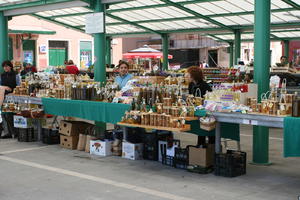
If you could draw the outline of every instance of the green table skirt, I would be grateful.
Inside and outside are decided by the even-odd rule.
[[[284,157],[300,157],[300,117],[285,117],[284,120]]]
[[[221,137],[223,138],[230,139],[238,141],[240,141],[240,128],[239,124],[225,123],[221,123]],[[187,132],[201,136],[215,136],[215,130],[209,131],[205,131],[207,130],[200,129],[200,124],[199,120],[195,120],[193,121],[189,121],[186,123],[191,125],[191,130]]]
[[[121,121],[121,119],[124,115],[126,111],[130,109],[130,105],[126,104],[110,103],[92,101],[74,100],[67,100],[51,98],[42,98],[42,102],[44,107],[45,113],[55,115],[69,117],[76,117],[84,119],[102,122],[115,124]]]

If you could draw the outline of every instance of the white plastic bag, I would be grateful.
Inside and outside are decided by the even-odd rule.
[[[270,87],[272,88],[276,87],[274,88],[279,88],[280,82],[280,77],[277,75],[273,75],[275,76],[271,76],[270,81]]]

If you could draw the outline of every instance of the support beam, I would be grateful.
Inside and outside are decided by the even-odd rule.
[[[269,77],[270,55],[270,18],[271,0],[255,0],[255,21],[254,28],[255,32],[254,51],[254,80],[258,85],[258,102],[262,101],[261,100],[261,94],[269,91]],[[253,163],[256,164],[266,165],[269,164],[269,129],[265,127],[261,127],[255,126],[253,130]]]
[[[40,4],[35,6],[33,5],[26,7],[10,10],[8,10],[4,11],[4,15],[7,16],[14,16],[28,14],[40,12],[45,11],[61,9],[68,8],[77,7],[81,7],[88,6],[89,4],[85,2],[78,0],[70,1],[66,1],[62,0],[64,1],[58,1],[54,3],[50,3],[46,1],[34,1]]]
[[[290,0],[281,0],[284,2],[296,9],[299,10],[300,10],[300,5]]]
[[[0,65],[2,64],[3,61],[8,60],[8,26],[8,18],[4,16],[4,15],[3,11],[0,11],[0,42],[1,46],[0,51]],[[2,66],[0,66],[0,71],[2,74],[3,70]]]
[[[106,75],[105,60],[106,40],[105,33],[97,33],[93,35],[94,39],[94,52],[95,57],[94,72],[95,81],[104,82],[106,82]],[[101,3],[101,0],[96,0],[95,5],[95,12],[103,12],[105,13],[105,5]],[[104,22],[105,20],[105,14],[104,15]],[[105,28],[104,26],[104,30],[105,32]]]
[[[285,40],[283,41],[284,47],[284,56],[286,56],[288,61],[289,61],[289,43],[291,43],[287,40]]]
[[[239,30],[235,30],[234,35],[235,33],[234,44],[234,65],[237,65],[238,63],[238,61],[241,57],[241,31]]]
[[[223,24],[206,16],[201,14],[186,7],[178,3],[172,2],[174,1],[166,0],[160,0],[163,2],[171,6],[173,6],[177,8],[193,15],[197,17],[205,20],[212,23],[212,24],[222,27],[224,29],[229,30],[233,30],[230,27]]]
[[[106,82],[106,69],[105,65],[106,47],[105,25],[105,22],[104,24],[104,32],[105,33],[97,33],[93,35],[94,39],[94,53],[95,57],[94,70],[94,79],[102,84]],[[103,134],[106,129],[106,123],[100,122],[95,122],[96,128],[96,134],[98,137]],[[101,4],[101,0],[95,0],[95,12],[103,12],[104,14],[104,23],[105,21],[105,4]]]
[[[168,60],[169,44],[169,35],[167,34],[162,34],[162,39],[163,55],[163,70],[168,70]]]
[[[107,14],[107,16],[108,16],[119,21],[122,21],[126,23],[127,24],[129,24],[144,30],[149,31],[156,34],[160,35],[161,33],[159,32],[146,27],[138,24],[134,22],[129,21],[125,19],[115,16],[111,14]]]
[[[82,29],[66,24],[65,23],[50,19],[36,14],[31,14],[31,16],[33,16],[39,19],[41,19],[55,24],[63,26],[67,28],[68,28],[84,33],[86,32]]]
[[[230,52],[230,58],[229,61],[230,59],[229,67],[233,67],[234,55],[234,46],[233,42],[228,43],[230,44],[229,50]]]
[[[67,14],[59,15],[49,16],[51,17],[45,17],[48,18],[53,19],[66,17],[81,16],[93,13],[91,10],[90,12],[86,12],[76,13]]]
[[[111,61],[111,49],[112,51],[111,46],[111,44],[112,38],[107,36],[106,39],[106,64],[110,65],[112,64]]]

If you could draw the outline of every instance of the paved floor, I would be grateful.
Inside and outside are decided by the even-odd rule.
[[[217,177],[212,174],[204,175],[190,173],[183,170],[171,168],[152,161],[131,161],[116,157],[108,157],[104,158],[92,157],[84,152],[65,150],[56,145],[52,146],[46,146],[39,143],[20,143],[14,140],[0,140],[0,200],[75,200],[122,200],[126,199],[131,200],[139,199],[152,200],[168,199],[183,200],[205,200],[275,200],[297,200],[300,193],[300,158],[282,158],[282,131],[273,129],[270,133],[270,159],[274,164],[270,166],[263,166],[247,165],[247,175],[234,178]],[[249,161],[251,160],[252,134],[250,127],[242,127],[242,134],[241,141],[243,150],[247,151]]]

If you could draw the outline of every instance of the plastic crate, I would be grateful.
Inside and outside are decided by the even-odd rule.
[[[162,164],[169,166],[174,167],[174,157],[165,155],[162,155]]]
[[[36,132],[34,128],[19,128],[19,132],[18,139],[19,142],[33,142],[37,141],[37,135],[38,133],[36,129]]]
[[[45,144],[60,144],[60,138],[59,131],[57,130],[55,130],[43,128],[42,131],[42,142]]]
[[[234,177],[246,174],[246,161],[247,159],[246,152],[245,152],[229,150],[225,153],[219,153],[215,155],[215,169],[214,173],[216,176],[233,177]]]
[[[143,156],[144,159],[147,160],[152,160],[157,161],[158,159],[158,146],[157,142],[154,144],[150,144],[144,143]]]
[[[188,152],[186,148],[175,148],[174,165],[175,168],[186,169],[188,165]]]

